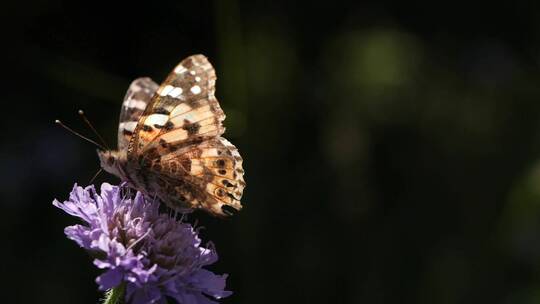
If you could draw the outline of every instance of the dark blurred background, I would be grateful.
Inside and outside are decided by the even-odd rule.
[[[98,274],[89,257],[62,233],[64,227],[78,222],[51,205],[53,198],[66,199],[74,183],[87,184],[99,166],[94,147],[53,124],[57,118],[86,134],[91,134],[75,113],[81,107],[110,144],[115,142],[120,104],[131,79],[147,75],[160,82],[181,59],[196,52],[207,55],[218,71],[217,95],[227,115],[225,135],[238,147],[244,158],[247,186],[243,202],[245,209],[235,218],[224,221],[199,213],[190,218],[205,226],[202,237],[215,243],[221,259],[211,270],[230,274],[227,287],[235,293],[222,303],[540,303],[540,6],[521,0],[503,4],[420,3],[380,1],[311,3],[267,1],[151,1],[143,3],[48,1],[31,0],[3,4],[2,15],[2,142],[0,153],[1,294],[5,303],[95,303],[100,296],[94,280]],[[104,173],[95,183],[118,181]]]

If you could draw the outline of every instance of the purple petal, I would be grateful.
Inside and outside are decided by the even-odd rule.
[[[103,291],[106,290],[113,288],[119,285],[122,281],[123,275],[122,271],[121,271],[117,269],[111,269],[96,278],[96,283],[99,284],[99,289]]]
[[[80,246],[86,249],[91,249],[92,238],[91,237],[89,229],[87,227],[80,225],[72,225],[74,226],[69,226],[64,229],[64,231],[66,235],[69,239],[73,240]]]
[[[94,265],[100,269],[110,268],[114,266],[115,265],[113,265],[107,261],[99,260],[100,259],[95,259],[93,262]]]
[[[231,295],[233,293],[230,291],[225,291],[226,281],[228,274],[221,275],[217,275],[205,269],[199,269],[196,273],[192,275],[190,283],[197,287],[204,293],[217,299],[223,298]]]
[[[166,303],[166,301],[163,297],[159,289],[155,286],[151,285],[145,286],[141,288],[136,286],[133,284],[128,284],[126,291],[126,298],[129,303],[137,304],[156,303]]]

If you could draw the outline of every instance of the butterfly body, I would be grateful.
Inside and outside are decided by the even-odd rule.
[[[221,136],[226,129],[221,125],[225,117],[214,95],[216,78],[214,69],[203,55],[194,55],[185,59],[174,69],[160,86],[148,78],[139,78],[131,84],[123,103],[118,133],[118,150],[98,151],[102,167],[108,172],[117,176],[134,188],[148,195],[154,195],[170,207],[181,212],[197,209],[202,209],[216,216],[229,215],[231,208],[239,211],[242,207],[240,201],[245,185],[243,178],[242,160],[235,146]]]

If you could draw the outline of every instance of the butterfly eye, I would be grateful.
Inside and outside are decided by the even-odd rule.
[[[113,165],[114,163],[114,158],[113,156],[109,156],[107,160],[108,165]]]

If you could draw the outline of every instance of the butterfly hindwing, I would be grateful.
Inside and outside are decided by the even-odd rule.
[[[129,87],[124,99],[121,109],[118,132],[118,149],[121,150],[126,149],[132,137],[138,121],[157,90],[159,86],[149,78],[143,77],[144,78],[139,78],[133,81]]]
[[[181,211],[187,207],[193,209],[202,208],[214,215],[219,216],[228,216],[230,211],[222,207],[227,206],[239,211],[242,207],[240,201],[245,185],[243,177],[242,159],[235,146],[222,137],[218,137],[182,146],[178,149],[169,146],[160,151],[169,151],[160,155],[148,155],[145,172],[151,187],[162,190],[156,194],[168,205],[172,208]]]

